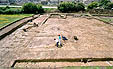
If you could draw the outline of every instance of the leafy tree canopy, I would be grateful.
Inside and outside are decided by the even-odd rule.
[[[88,9],[93,9],[98,7],[99,5],[99,3],[97,2],[93,2],[88,5]]]
[[[101,0],[100,2],[100,6],[104,6],[108,4],[106,3],[110,3],[112,1],[108,0]]]

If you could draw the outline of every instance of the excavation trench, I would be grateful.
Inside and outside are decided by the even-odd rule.
[[[15,60],[12,66],[10,67],[16,67],[14,66],[18,63],[34,63],[47,62],[63,62],[61,63],[69,62],[73,63],[74,62],[83,62],[84,63],[93,62],[106,61],[113,61],[113,58],[76,58],[74,59],[27,59]]]

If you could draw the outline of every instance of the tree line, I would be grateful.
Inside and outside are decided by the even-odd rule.
[[[83,3],[67,2],[63,2],[58,5],[58,9],[62,12],[75,12],[88,10],[97,9],[106,9],[110,10],[113,9],[113,2],[112,2],[109,0],[102,0],[99,2],[93,2],[87,5],[86,5]]]
[[[99,2],[93,2],[87,5],[83,4],[85,3],[73,2],[62,2],[58,5],[58,9],[59,11],[64,13],[67,12],[76,12],[89,10],[96,9],[106,9],[111,10],[112,9],[113,11],[113,2],[112,2],[109,0],[102,0]],[[21,7],[23,8],[11,8],[7,6],[5,7],[0,7],[0,14],[23,14],[21,13],[26,14],[35,14],[44,13],[44,11],[45,13],[44,8],[43,9],[41,4],[36,5],[38,4],[30,3],[26,3]]]

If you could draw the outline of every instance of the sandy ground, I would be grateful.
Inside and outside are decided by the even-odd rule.
[[[58,68],[72,66],[110,66],[109,62],[104,62],[98,61],[100,62],[90,62],[86,63],[80,62],[46,62],[32,63],[18,63],[14,66],[16,67],[20,67],[33,68],[45,68],[43,67],[50,68],[48,67],[53,68],[55,69],[55,67]]]
[[[41,26],[37,27],[33,27],[27,30],[29,31],[25,32],[22,29],[31,25],[33,24],[31,23],[30,25],[29,23],[21,28],[17,30],[13,33],[2,40],[0,42],[0,53],[3,55],[0,55],[1,57],[1,66],[7,65],[8,66],[14,62],[10,62],[13,61],[17,59],[45,59],[49,58],[53,59],[66,58],[109,58],[109,57],[113,58],[113,26],[109,25],[95,19],[89,19],[78,17],[79,18],[74,18],[70,16],[68,16],[67,19],[62,19],[58,17],[49,18],[45,24]],[[56,47],[55,44],[54,38],[57,38],[58,40],[58,35],[59,33],[66,37],[68,40],[65,42],[62,41],[63,45],[61,48]],[[33,22],[40,23],[48,16],[46,15],[41,15],[41,16],[33,21]],[[76,41],[73,38],[73,36],[78,36],[76,37],[80,40]],[[96,64],[97,63],[93,63],[88,66],[95,66]],[[78,63],[78,65],[75,64],[75,66],[81,66],[85,66],[83,65]],[[72,65],[73,67],[73,63],[70,63],[70,67]],[[106,66],[106,62],[105,65],[104,64],[99,66]],[[16,65],[17,67],[22,64],[17,65],[19,64]],[[107,65],[109,66],[108,62]],[[67,64],[69,65],[68,62]],[[111,62],[112,64],[112,61]],[[25,64],[26,66],[26,63]],[[97,64],[98,66],[98,63]]]

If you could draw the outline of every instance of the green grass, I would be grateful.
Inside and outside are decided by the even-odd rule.
[[[51,12],[57,10],[56,8],[44,8],[44,11],[47,12]]]
[[[2,15],[4,14],[0,15],[0,28],[1,28],[13,22],[25,17],[32,16],[34,14],[21,14],[9,15]]]
[[[82,67],[78,66],[69,66],[67,67],[62,68],[65,69],[113,69],[113,66],[107,66],[103,67],[99,66],[80,66]]]
[[[90,14],[93,16],[113,16],[113,14]]]
[[[100,18],[100,20],[105,21],[103,22],[113,23],[113,17],[109,18]]]

